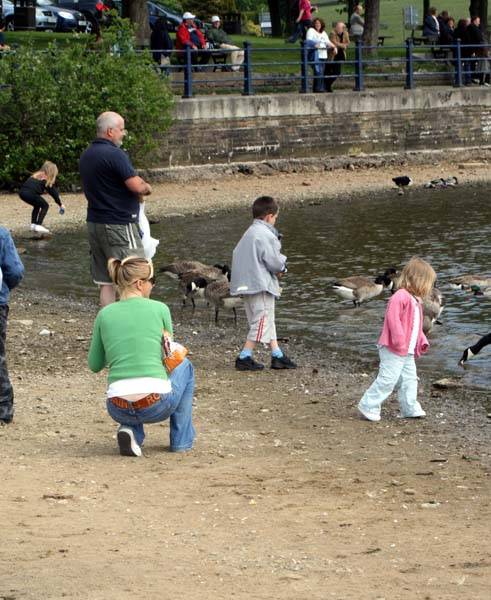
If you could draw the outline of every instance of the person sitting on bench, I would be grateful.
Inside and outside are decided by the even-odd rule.
[[[184,50],[189,46],[192,51],[191,59],[193,64],[206,65],[210,59],[210,53],[206,48],[206,41],[203,34],[194,21],[195,15],[189,12],[184,12],[182,19],[183,19],[176,32],[176,50]]]
[[[206,30],[206,37],[212,48],[227,50],[231,50],[230,55],[230,60],[232,64],[231,69],[235,71],[239,70],[244,60],[244,52],[237,46],[231,43],[231,41],[227,34],[221,27],[221,21],[219,16],[216,15],[211,17],[212,27]]]

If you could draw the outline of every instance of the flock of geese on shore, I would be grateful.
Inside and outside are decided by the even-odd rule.
[[[203,298],[208,304],[213,306],[215,311],[215,323],[218,323],[218,317],[221,307],[233,310],[235,324],[237,324],[237,315],[236,308],[243,303],[240,297],[230,295],[230,269],[228,265],[216,264],[212,266],[196,261],[180,260],[158,268],[160,272],[178,281],[178,285],[183,301],[183,307],[189,299],[194,311],[196,298]],[[393,266],[374,278],[359,276],[352,276],[337,280],[332,283],[332,291],[343,299],[352,301],[355,307],[359,307],[362,303],[380,296],[384,290],[396,292],[399,274]],[[462,275],[449,280],[450,288],[471,291],[476,296],[491,297],[491,277],[483,275]],[[440,323],[439,319],[444,309],[445,300],[441,291],[435,287],[429,297],[423,299],[423,329],[426,334],[430,333],[434,325]],[[465,349],[459,362],[460,366],[475,356],[482,348],[491,343],[491,333],[484,336],[475,344]]]

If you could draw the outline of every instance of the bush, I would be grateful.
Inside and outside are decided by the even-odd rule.
[[[263,35],[260,25],[250,20],[246,20],[242,22],[242,34],[249,35],[258,37],[262,37]]]
[[[124,142],[136,166],[152,166],[151,154],[157,143],[157,137],[169,127],[171,120],[172,94],[167,83],[152,67],[150,57],[137,54],[133,49],[133,30],[127,21],[117,19],[112,28],[105,31],[103,40],[96,45],[89,37],[81,44],[51,44],[46,51],[34,50],[33,45],[27,45],[0,60],[0,105],[1,122],[0,135],[0,187],[14,187],[46,160],[54,161],[60,169],[60,185],[78,181],[78,161],[81,153],[95,136],[95,120],[100,113],[106,110],[116,111],[124,117],[129,133]]]

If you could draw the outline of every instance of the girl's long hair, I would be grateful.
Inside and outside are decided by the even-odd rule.
[[[436,280],[436,273],[429,263],[416,256],[411,258],[402,271],[398,283],[398,288],[404,288],[409,292],[416,296],[423,298],[429,295],[433,287]]]
[[[45,161],[41,167],[38,172],[44,173],[46,176],[46,184],[48,187],[52,187],[56,180],[58,173],[58,169],[56,164],[50,161]]]

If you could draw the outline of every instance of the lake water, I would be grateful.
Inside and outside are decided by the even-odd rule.
[[[432,263],[438,274],[438,284],[447,302],[441,325],[436,325],[430,337],[431,350],[421,361],[421,367],[436,377],[451,374],[464,374],[457,364],[463,349],[491,330],[491,299],[478,298],[468,293],[450,289],[448,279],[466,273],[491,273],[491,187],[458,187],[445,190],[412,190],[401,197],[393,192],[370,198],[313,200],[303,206],[281,210],[277,228],[283,233],[283,249],[289,260],[289,272],[283,281],[284,291],[277,310],[279,336],[301,336],[320,351],[326,346],[373,361],[377,354],[375,344],[382,325],[387,294],[368,302],[357,309],[330,292],[331,279],[357,274],[374,276],[390,266],[400,267],[415,253]],[[194,259],[209,263],[230,263],[232,249],[250,222],[248,202],[244,209],[231,213],[212,213],[198,217],[170,218],[152,226],[152,233],[162,241],[155,260],[157,267],[178,258]],[[48,242],[28,242],[26,286],[56,294],[70,294],[76,297],[97,296],[88,273],[88,248],[84,230],[76,233],[57,235]],[[465,379],[471,383],[491,388],[491,348],[487,347],[465,370]],[[180,303],[175,283],[161,275],[153,296],[177,307]],[[232,315],[224,314],[222,324],[233,328]],[[212,320],[212,310],[201,307],[206,319]]]

